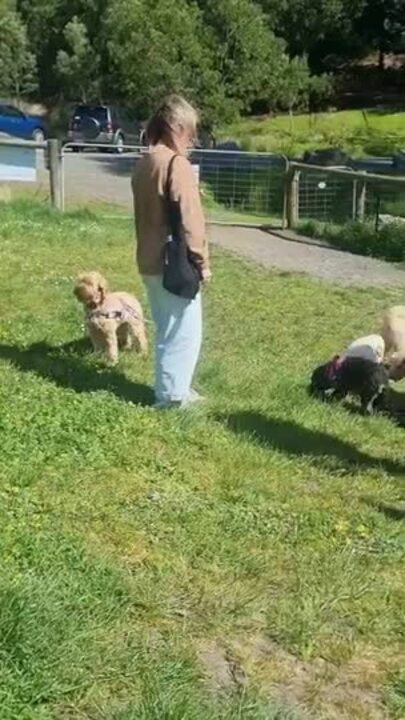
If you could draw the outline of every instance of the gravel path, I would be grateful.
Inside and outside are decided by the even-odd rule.
[[[347,286],[367,287],[384,286],[405,286],[405,271],[383,261],[339,251],[325,245],[314,244],[310,239],[295,241],[285,239],[270,232],[247,227],[212,225],[210,229],[210,238],[213,243],[225,249],[252,260],[263,266],[289,272],[301,272],[325,281],[334,282]]]
[[[290,238],[281,237],[280,233],[239,226],[210,225],[210,234],[212,242],[239,255],[250,259],[266,267],[289,272],[301,272],[325,281],[333,282],[348,286],[405,286],[405,271],[389,263],[336,250],[324,243],[314,240],[306,239],[289,232],[284,233]],[[65,160],[65,185],[67,208],[73,203],[78,204],[82,201],[94,200],[115,203],[132,213],[132,199],[130,185],[130,178],[133,162],[132,157],[92,153],[79,154],[67,153]],[[39,174],[44,187],[49,187],[47,174],[43,169]]]

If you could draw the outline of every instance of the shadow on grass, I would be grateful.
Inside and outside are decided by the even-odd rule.
[[[376,507],[378,511],[384,514],[388,518],[392,520],[399,521],[405,521],[405,507],[399,507],[394,505],[390,505],[385,503],[379,503]]]
[[[405,504],[400,502],[399,501],[399,505],[390,503],[382,502],[378,502],[371,498],[367,496],[362,499],[366,505],[379,512],[383,514],[387,519],[395,521],[405,521]]]
[[[383,470],[391,474],[405,474],[405,464],[383,458],[374,458],[362,452],[351,444],[323,432],[311,430],[298,425],[294,422],[275,418],[268,418],[259,413],[242,411],[228,415],[217,415],[216,420],[220,422],[235,433],[257,441],[264,446],[291,456],[300,456],[308,458],[318,466],[327,469],[340,469],[344,466],[356,466],[362,468]]]
[[[114,394],[120,399],[137,405],[148,406],[153,403],[154,397],[152,389],[146,385],[132,382],[114,368],[101,368],[89,365],[84,359],[88,357],[90,350],[88,340],[82,339],[59,346],[53,346],[43,342],[33,344],[26,348],[4,344],[0,344],[0,358],[10,361],[17,368],[25,372],[31,372],[61,387],[71,389],[78,393],[94,392],[103,390]]]

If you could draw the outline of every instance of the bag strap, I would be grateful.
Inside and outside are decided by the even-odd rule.
[[[179,156],[178,152],[171,157],[171,158],[168,165],[167,176],[165,186],[165,198],[167,202],[170,202],[171,198],[171,189],[173,170],[174,160]]]

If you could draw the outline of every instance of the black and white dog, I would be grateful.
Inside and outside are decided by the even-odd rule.
[[[387,369],[382,363],[378,363],[371,360],[359,357],[335,356],[331,361],[316,368],[311,376],[310,393],[323,400],[335,399],[342,400],[349,394],[359,397],[361,402],[361,409],[364,414],[371,415],[379,407],[384,407],[384,399],[389,383],[389,374]]]

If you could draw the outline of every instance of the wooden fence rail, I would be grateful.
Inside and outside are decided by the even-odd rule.
[[[352,170],[344,168],[324,167],[297,162],[290,162],[286,175],[285,192],[285,214],[283,220],[283,225],[292,228],[296,227],[300,219],[300,181],[303,174],[309,175],[324,176],[328,178],[336,178],[352,181],[353,191],[352,219],[360,221],[365,220],[367,192],[370,187],[380,191],[384,188],[403,189],[404,198],[405,202],[405,177],[381,175]]]

